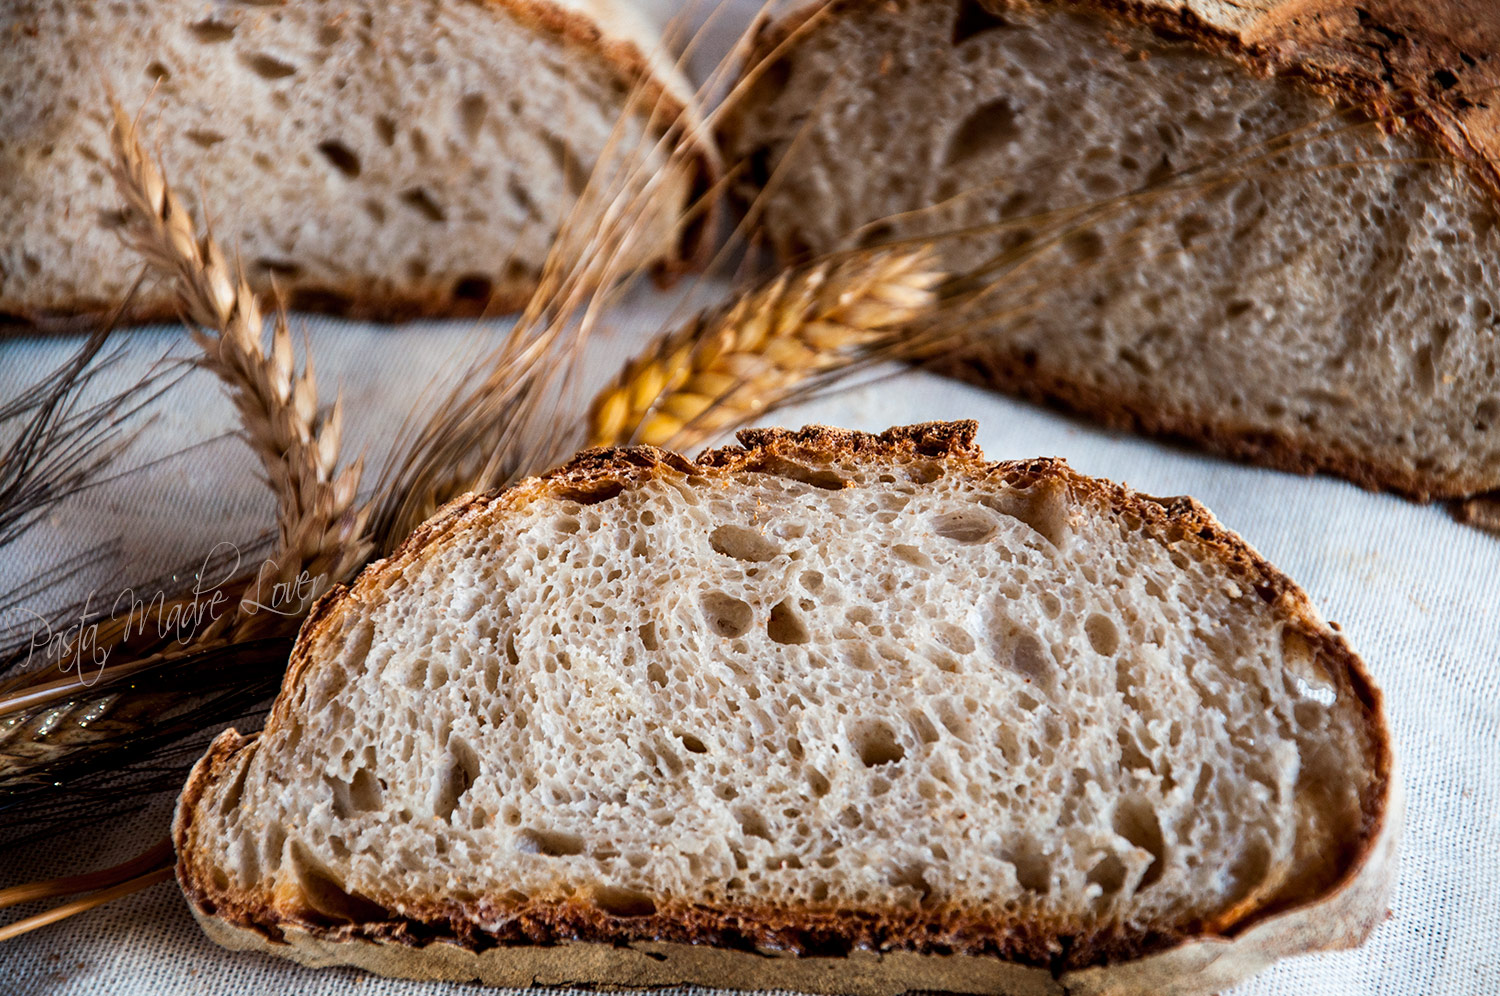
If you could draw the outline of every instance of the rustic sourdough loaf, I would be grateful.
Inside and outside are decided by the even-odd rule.
[[[1500,487],[1500,239],[1495,202],[1500,141],[1500,6],[1459,0],[1381,2],[1041,0],[843,0],[775,19],[759,37],[761,55],[783,46],[728,125],[725,156],[751,163],[752,189],[776,171],[764,208],[764,230],[784,255],[1029,218],[999,232],[945,243],[950,264],[965,268],[1034,236],[1048,242],[1069,226],[1039,221],[1045,212],[1116,199],[1115,214],[1091,216],[1016,280],[994,309],[1025,303],[1026,316],[994,322],[947,370],[1118,424],[1194,440],[1235,455],[1294,470],[1323,470],[1422,499],[1466,495]],[[1179,194],[1120,202],[1120,196],[1173,183]]]
[[[0,6],[0,312],[32,319],[110,308],[122,300],[140,267],[118,238],[118,203],[108,175],[108,89],[128,108],[146,106],[147,133],[190,209],[211,218],[221,244],[240,253],[258,291],[276,284],[299,307],[381,317],[505,310],[525,303],[555,234],[622,120],[610,161],[666,162],[656,143],[691,100],[690,89],[662,49],[658,29],[627,0],[309,0],[273,4],[194,0],[21,0]],[[635,262],[681,263],[684,235],[680,217],[706,158],[666,178],[633,250]],[[136,301],[135,318],[174,315],[168,291],[148,287]]]
[[[205,930],[218,941],[319,965],[354,964],[389,974],[500,983],[710,984],[839,992],[1204,993],[1232,983],[1281,955],[1356,944],[1384,916],[1400,810],[1379,695],[1357,658],[1288,581],[1190,499],[1158,500],[1076,474],[1057,461],[986,464],[968,423],[916,426],[873,436],[830,429],[756,430],[694,462],[653,448],[589,451],[561,470],[498,495],[461,498],[424,526],[400,551],[321,603],[303,630],[266,730],[251,739],[227,730],[195,768],[177,809],[179,880]]]

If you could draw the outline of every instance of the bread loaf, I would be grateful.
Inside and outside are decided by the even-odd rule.
[[[1464,496],[1500,487],[1500,239],[1495,202],[1500,148],[1500,6],[1463,0],[1356,2],[1176,0],[842,0],[777,18],[760,36],[760,55],[776,52],[724,135],[727,161],[749,163],[750,195],[774,173],[764,206],[764,233],[786,256],[1005,222],[1010,227],[943,243],[949,264],[963,269],[1034,238],[1051,248],[993,303],[995,312],[1025,311],[994,322],[943,369],[1119,425],[1194,441],[1237,456],[1300,472],[1325,471],[1421,499]],[[1043,222],[1048,212],[1113,201],[1117,208],[1064,232]],[[1173,183],[1188,185],[1171,198],[1134,196]]]
[[[128,108],[145,107],[145,132],[191,211],[212,221],[220,244],[240,254],[258,292],[277,286],[295,307],[383,318],[504,311],[525,303],[557,230],[607,149],[612,162],[665,166],[656,139],[679,125],[692,93],[661,44],[659,30],[628,0],[489,0],[461,4],[432,0],[309,0],[272,4],[193,0],[18,0],[0,8],[0,315],[36,320],[112,308],[123,299],[140,266],[118,237],[119,205],[108,175],[108,92]],[[683,210],[709,161],[706,153],[671,170],[633,245],[633,262],[677,267],[684,253]],[[134,318],[175,317],[167,289],[147,286],[135,301]]]
[[[204,929],[219,942],[319,965],[354,964],[385,974],[493,983],[702,984],[831,992],[1208,993],[1284,955],[1356,944],[1383,918],[1401,812],[1379,695],[1356,657],[1292,584],[1189,499],[1157,500],[1074,473],[1058,461],[986,464],[967,423],[915,426],[874,436],[829,429],[753,431],[694,462],[651,448],[590,451],[562,470],[497,495],[462,498],[425,525],[399,552],[321,602],[301,633],[281,695],[258,738],[225,732],[196,767],[179,803],[174,832],[181,885]]]

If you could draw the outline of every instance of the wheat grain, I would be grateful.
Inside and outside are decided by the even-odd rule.
[[[283,311],[275,312],[269,349],[264,344],[264,314],[239,265],[231,267],[209,231],[199,238],[191,218],[140,141],[135,124],[114,101],[112,176],[125,205],[124,239],[163,277],[171,281],[184,320],[201,352],[199,363],[225,384],[237,409],[246,438],[259,459],[278,504],[279,545],[262,585],[295,584],[301,575],[313,580],[315,592],[346,578],[367,559],[371,546],[366,536],[367,508],[355,505],[363,461],[337,471],[342,422],[341,398],[325,416],[318,409],[316,380],[310,354],[301,373],[297,373],[290,329]],[[259,616],[252,602],[243,602],[234,626],[237,637],[282,625],[280,616]]]
[[[944,274],[934,268],[928,250],[860,253],[787,271],[726,305],[701,314],[681,328],[663,336],[623,369],[617,380],[595,397],[587,419],[592,445],[649,444],[685,448],[783,402],[798,386],[844,369],[866,357],[880,355],[918,319],[935,307]]]

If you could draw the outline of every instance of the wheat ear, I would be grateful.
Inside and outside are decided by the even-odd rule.
[[[858,254],[789,270],[721,307],[700,314],[684,326],[662,336],[624,368],[616,380],[593,399],[588,421],[592,445],[648,444],[686,448],[785,401],[800,386],[878,354],[937,304],[938,288],[946,276],[935,268],[928,250],[907,251]]]
[[[210,233],[197,236],[191,217],[167,183],[161,169],[143,149],[134,121],[112,100],[114,117],[112,174],[126,210],[125,239],[174,289],[182,317],[201,353],[198,363],[223,381],[237,409],[246,438],[260,460],[277,501],[279,542],[273,570],[261,578],[262,585],[296,582],[303,573],[323,589],[347,577],[366,560],[372,547],[366,535],[368,508],[355,505],[363,461],[337,471],[342,415],[341,397],[326,415],[318,411],[316,382],[310,354],[301,373],[297,373],[291,333],[283,310],[276,311],[269,350],[264,345],[263,313],[241,267],[230,265]],[[242,636],[264,628],[244,602],[235,629]]]

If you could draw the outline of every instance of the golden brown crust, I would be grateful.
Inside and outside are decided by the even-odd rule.
[[[664,900],[626,916],[608,912],[584,897],[535,897],[518,904],[501,899],[401,901],[402,915],[351,922],[308,911],[289,915],[265,897],[217,886],[196,841],[195,815],[202,797],[250,743],[231,730],[220,736],[194,770],[180,801],[174,831],[182,889],[211,934],[236,946],[271,948],[312,963],[353,963],[422,978],[446,965],[438,977],[503,979],[527,958],[510,949],[578,942],[635,951],[650,945],[707,946],[722,953],[796,954],[800,959],[862,957],[860,951],[925,958],[937,978],[950,963],[971,972],[975,959],[1045,972],[1046,976],[1015,974],[1007,986],[1077,978],[1084,991],[1153,992],[1162,974],[1139,969],[1145,963],[1217,982],[1231,965],[1243,977],[1278,955],[1358,943],[1382,916],[1397,825],[1393,802],[1393,760],[1378,692],[1355,653],[1319,619],[1303,593],[1191,498],[1157,499],[1077,474],[1057,459],[988,464],[974,442],[975,422],[906,426],[875,435],[823,427],[745,430],[738,445],[708,452],[693,461],[649,446],[587,450],[565,466],[494,496],[467,495],[446,506],[385,561],[370,566],[349,589],[337,589],[320,600],[304,627],[267,728],[283,724],[312,667],[320,634],[337,634],[343,615],[473,520],[551,496],[597,502],[635,483],[665,475],[719,478],[752,472],[795,477],[843,461],[941,461],[947,471],[1002,478],[1015,486],[1054,485],[1102,513],[1124,516],[1159,543],[1188,545],[1196,557],[1213,559],[1259,596],[1304,637],[1342,692],[1357,702],[1369,738],[1368,787],[1362,800],[1362,824],[1322,881],[1298,881],[1227,919],[1167,935],[1088,930],[1081,924],[980,916],[949,908],[792,910],[764,907],[715,907]],[[1089,989],[1088,965],[1136,973],[1144,987]],[[1241,935],[1271,938],[1251,949],[1234,947]],[[621,982],[618,974],[555,981]],[[714,982],[725,976],[696,976],[668,980]],[[352,897],[356,903],[378,903],[383,897]],[[767,985],[773,972],[754,977]]]
[[[456,294],[456,274],[428,276],[399,287],[373,288],[356,274],[341,282],[315,278],[277,277],[276,285],[290,309],[393,323],[423,318],[468,318],[509,313],[524,308],[539,284],[543,260],[537,259],[517,272],[496,275],[486,293]],[[626,91],[639,91],[642,108],[649,108],[655,134],[687,134],[692,153],[689,204],[707,196],[719,171],[716,149],[697,121],[695,110],[654,73],[646,55],[632,40],[612,37],[589,17],[546,0],[486,0],[529,28],[593,55],[612,67]],[[118,301],[82,298],[48,303],[0,302],[0,337],[30,330],[68,332],[95,326],[119,305]],[[652,266],[658,281],[665,284],[702,265],[711,249],[707,236],[715,216],[712,203],[684,226],[679,243]],[[173,293],[166,285],[150,284],[142,287],[118,319],[122,326],[177,320],[180,313]],[[263,296],[272,292],[270,279],[252,275],[252,287]]]

